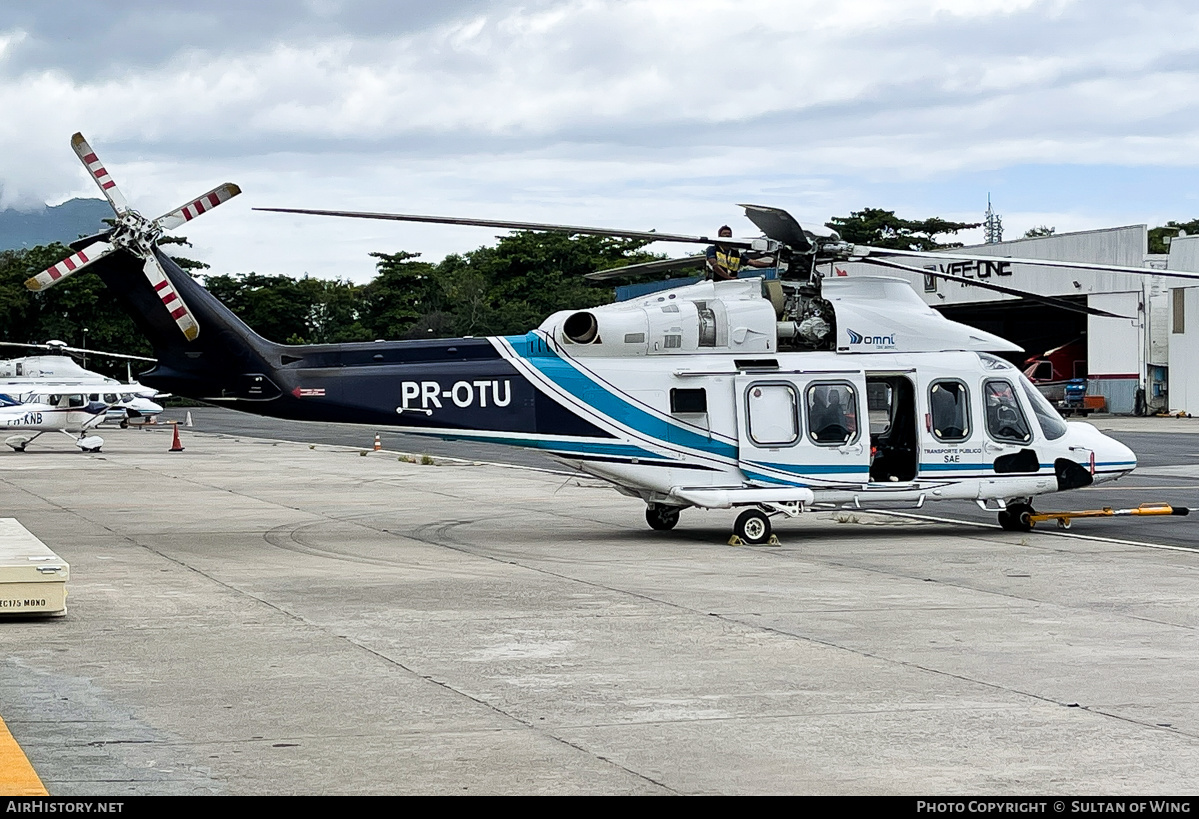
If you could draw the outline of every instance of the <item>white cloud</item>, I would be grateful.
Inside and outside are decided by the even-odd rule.
[[[961,212],[963,180],[1025,166],[1176,167],[1184,177],[1196,169],[1199,13],[1180,3],[1149,11],[1112,2],[1053,0],[856,0],[852,2],[587,1],[462,4],[422,17],[417,3],[402,23],[386,2],[311,2],[288,19],[231,5],[181,12],[138,3],[119,21],[93,20],[95,42],[79,39],[54,63],[54,26],[32,5],[10,24],[0,15],[0,109],[14,114],[0,119],[0,207],[24,207],[93,189],[66,146],[70,133],[83,129],[131,200],[150,213],[165,210],[225,179],[240,182],[247,195],[187,229],[213,262],[231,268],[369,276],[367,251],[402,246],[432,256],[486,242],[489,233],[337,222],[297,225],[245,210],[250,204],[438,212],[699,231],[735,216],[731,202],[767,198],[813,221],[863,206],[922,207],[950,219]],[[1079,202],[1075,220],[1120,214],[1118,203]],[[1177,204],[1190,194],[1164,191]]]

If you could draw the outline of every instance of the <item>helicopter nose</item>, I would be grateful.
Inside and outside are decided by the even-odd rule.
[[[1102,433],[1089,423],[1071,422],[1069,426],[1072,434],[1071,450],[1085,457],[1085,461],[1079,460],[1091,470],[1094,483],[1100,483],[1117,479],[1133,471],[1137,465],[1136,455],[1128,446]]]
[[[1097,470],[1101,465],[1105,468],[1113,471],[1113,479],[1128,474],[1137,467],[1137,459],[1135,453],[1127,445],[1107,436],[1103,436],[1105,440],[1105,449],[1101,459],[1097,452]]]

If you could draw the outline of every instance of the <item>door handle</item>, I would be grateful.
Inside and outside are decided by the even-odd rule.
[[[838,451],[843,454],[853,454],[855,455],[863,453],[863,445],[860,443],[850,445],[845,445],[838,448]]]
[[[996,453],[1003,452],[1007,450],[1006,446],[994,444],[988,441],[985,441],[983,446],[985,451],[989,453]]]

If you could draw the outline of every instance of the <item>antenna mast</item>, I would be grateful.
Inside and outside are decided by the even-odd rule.
[[[988,195],[988,204],[985,216],[984,227],[984,240],[986,244],[994,244],[1002,241],[1003,230],[1001,217],[994,212],[991,202],[989,192]]]

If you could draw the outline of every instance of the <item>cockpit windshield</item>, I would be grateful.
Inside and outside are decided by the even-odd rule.
[[[1050,440],[1056,440],[1065,434],[1067,430],[1067,424],[1045,396],[1038,390],[1025,375],[1019,374],[1019,383],[1028,401],[1032,407],[1038,423],[1045,437]]]

